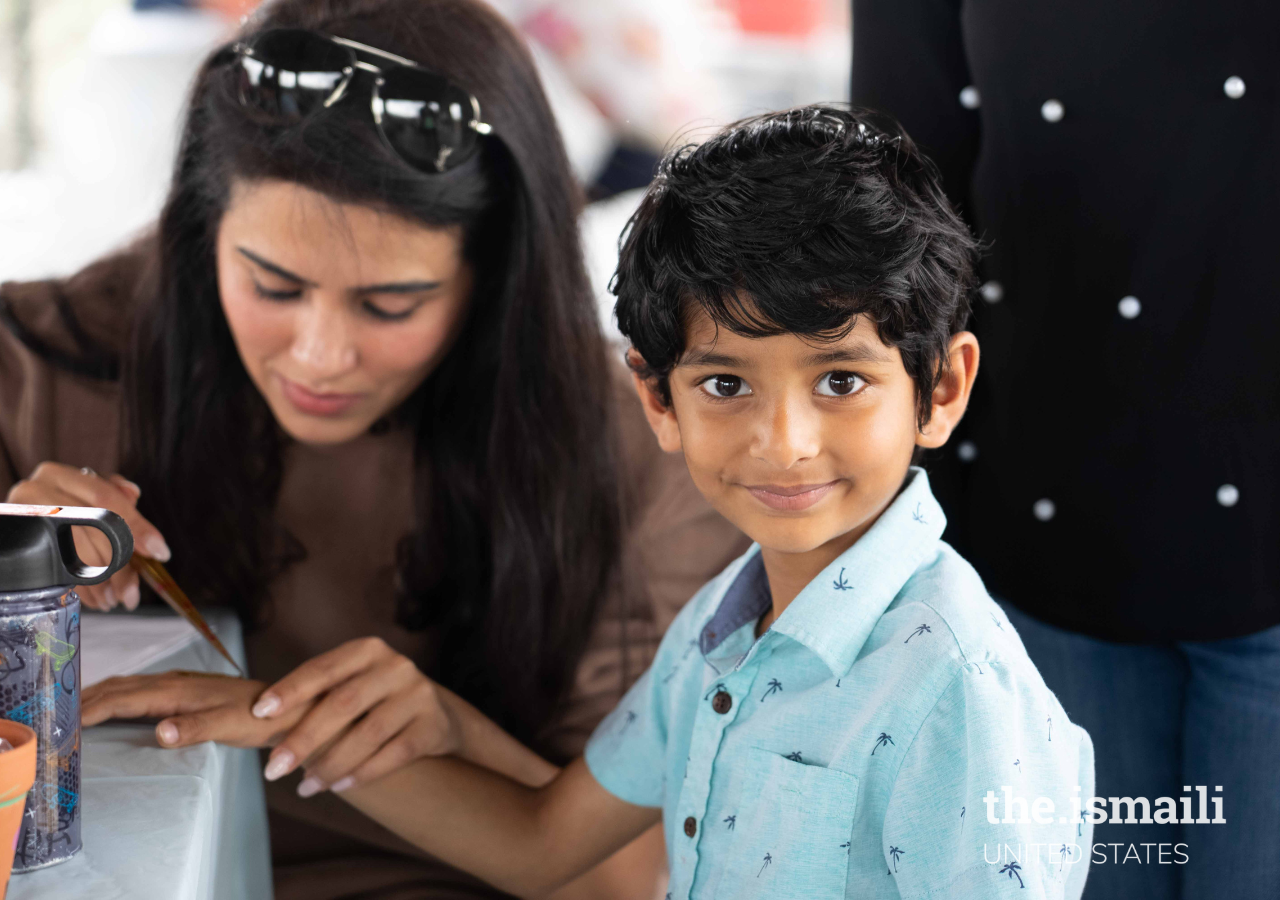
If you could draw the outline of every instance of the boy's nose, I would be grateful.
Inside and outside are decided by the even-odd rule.
[[[291,349],[291,356],[306,368],[310,374],[317,378],[327,378],[339,375],[355,367],[358,363],[358,352],[349,332],[349,324],[340,310],[326,308],[325,304],[315,304],[309,308],[300,310],[297,329]]]
[[[821,446],[818,416],[813,411],[805,409],[805,404],[781,402],[771,407],[760,424],[752,448],[753,456],[779,469],[787,470],[799,463],[817,456]]]

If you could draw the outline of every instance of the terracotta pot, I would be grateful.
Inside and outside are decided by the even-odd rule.
[[[0,720],[0,737],[8,741],[14,749],[0,753],[0,898],[7,892],[18,834],[26,806],[26,797],[34,782],[37,743],[35,732],[26,726],[12,721]]]

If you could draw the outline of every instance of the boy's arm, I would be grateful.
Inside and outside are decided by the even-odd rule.
[[[575,760],[543,788],[533,789],[457,758],[426,758],[371,783],[353,788],[340,795],[368,816],[425,851],[502,889],[523,896],[543,896],[597,864],[660,820],[661,809],[631,805],[615,797],[597,783],[582,759]]]

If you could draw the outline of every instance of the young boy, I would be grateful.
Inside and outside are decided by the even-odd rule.
[[[945,520],[913,456],[944,444],[964,412],[978,366],[978,342],[964,330],[973,286],[974,242],[943,196],[935,170],[896,127],[851,110],[812,107],[752,119],[668,158],[629,228],[616,281],[619,326],[634,344],[628,358],[650,423],[664,450],[683,453],[693,479],[714,506],[758,544],[695,596],[667,632],[653,665],[597,730],[584,755],[538,791],[455,759],[430,760],[344,796],[423,848],[518,894],[545,893],[604,858],[663,817],[673,898],[1080,897],[1087,872],[1090,830],[1072,797],[1093,794],[1092,746],[1044,685],[1012,628],[969,565],[940,540]]]

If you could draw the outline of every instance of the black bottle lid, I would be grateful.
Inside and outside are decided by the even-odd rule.
[[[120,516],[108,510],[96,508],[36,506],[0,503],[0,594],[59,586],[90,585],[104,581],[129,562],[133,551],[133,538],[128,526]],[[112,558],[108,566],[87,566],[77,555],[71,529],[73,525],[93,527],[103,532],[111,544]]]

